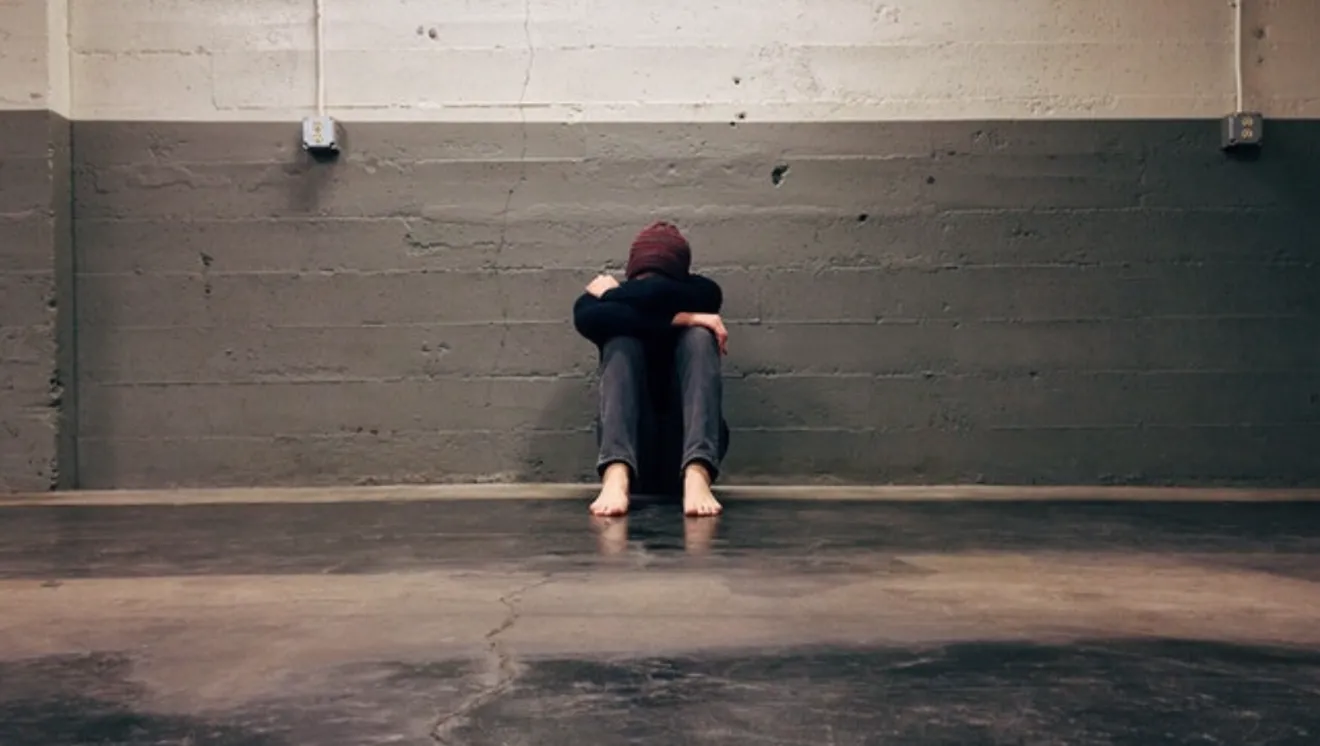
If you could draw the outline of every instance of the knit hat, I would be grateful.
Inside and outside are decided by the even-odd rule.
[[[676,226],[666,222],[657,222],[641,231],[632,243],[626,270],[628,279],[632,279],[641,274],[651,272],[660,274],[676,279],[682,279],[688,275],[691,263],[691,251],[688,242]]]

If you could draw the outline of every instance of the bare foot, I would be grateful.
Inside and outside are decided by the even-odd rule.
[[[589,509],[592,514],[598,516],[622,516],[628,512],[629,504],[629,474],[628,467],[623,464],[611,464],[606,470],[603,476],[601,491]]]
[[[722,511],[722,506],[715,498],[711,490],[711,476],[705,467],[699,464],[692,464],[686,468],[683,500],[684,508],[684,515],[692,517],[703,517],[719,515]]]

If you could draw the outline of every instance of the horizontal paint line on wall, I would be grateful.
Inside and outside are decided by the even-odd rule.
[[[1029,270],[1071,272],[1117,271],[1139,277],[1140,273],[1165,269],[1192,272],[1202,269],[1245,270],[1317,270],[1320,264],[1304,259],[1285,257],[1195,259],[1190,257],[1143,262],[1107,261],[1084,258],[1050,261],[1007,262],[1000,260],[972,260],[953,262],[936,258],[882,256],[852,257],[774,261],[761,264],[706,262],[692,269],[695,273],[709,275],[713,279],[788,275],[837,277],[904,274],[913,275],[1004,270]],[[347,267],[301,268],[289,270],[275,269],[199,270],[186,269],[87,271],[77,273],[76,277],[94,280],[149,281],[156,278],[189,281],[209,279],[303,279],[397,277],[420,275],[488,277],[563,272],[587,280],[601,272],[622,276],[622,260],[616,259],[605,264],[581,265],[531,264],[522,262],[459,268],[411,268],[403,270],[383,270]],[[50,277],[55,273],[40,269],[0,270],[0,277]]]
[[[1161,369],[1148,367],[1120,369],[1088,368],[1024,368],[1020,369],[962,370],[922,370],[918,372],[886,372],[876,373],[852,371],[827,372],[784,370],[749,370],[724,375],[723,380],[729,383],[750,382],[888,382],[911,381],[949,382],[969,380],[984,382],[1038,380],[1047,383],[1063,376],[1102,378],[1109,377],[1129,377],[1133,379],[1175,377],[1199,377],[1268,378],[1282,376],[1306,378],[1320,375],[1320,367],[1282,370],[1250,368],[1234,369]],[[300,386],[310,387],[356,385],[416,385],[448,381],[461,381],[475,383],[522,383],[552,385],[580,385],[595,384],[595,370],[583,370],[575,374],[560,376],[548,373],[522,375],[501,373],[486,377],[479,374],[440,374],[433,376],[334,377],[296,376],[249,379],[179,379],[99,380],[93,377],[83,381],[85,387],[112,390],[261,388],[265,387]],[[32,375],[28,391],[49,392],[49,380]],[[40,372],[41,364],[26,364],[35,373]],[[24,364],[3,359],[4,364],[18,366]]]
[[[427,208],[424,214],[404,214],[389,216],[317,214],[309,215],[140,217],[134,216],[81,216],[77,222],[84,231],[135,228],[174,232],[209,229],[286,227],[301,230],[323,227],[335,229],[392,225],[404,228],[419,226],[486,228],[522,222],[580,226],[584,230],[618,229],[655,215],[656,208],[623,205],[586,208],[578,205],[531,206],[496,217],[489,213],[456,205]],[[1263,218],[1281,214],[1294,215],[1293,208],[1251,204],[1238,206],[1212,205],[1201,206],[1041,207],[954,208],[866,212],[864,221],[857,212],[836,207],[732,205],[673,206],[662,211],[672,219],[688,219],[701,227],[734,223],[756,223],[766,218],[781,218],[808,222],[814,226],[860,223],[874,229],[915,221],[939,225],[941,218],[977,219],[990,218],[1077,219],[1087,217],[1106,220],[1167,217],[1178,218],[1230,217],[1238,219]],[[11,216],[14,223],[40,216],[34,213]],[[1114,221],[1111,226],[1116,231],[1124,226]]]
[[[1320,424],[1320,415],[1314,421],[1288,422],[1180,423],[1123,423],[1088,425],[990,425],[974,427],[948,426],[916,426],[893,429],[882,427],[835,427],[831,426],[739,427],[736,422],[729,423],[733,433],[753,434],[830,433],[863,435],[923,432],[1013,432],[1032,431],[1055,432],[1097,432],[1165,430],[1280,430],[1293,429],[1320,434],[1320,428],[1310,427]],[[520,434],[543,435],[595,433],[593,425],[585,424],[576,428],[555,427],[428,429],[397,428],[390,430],[352,426],[348,426],[337,432],[245,434],[196,434],[173,436],[140,435],[104,437],[98,436],[84,436],[79,439],[86,442],[185,441],[275,441],[298,440],[382,439],[392,436],[408,438],[444,437],[468,435],[511,435]]]
[[[1161,269],[1320,269],[1320,261],[1284,257],[1234,258],[1210,261],[1189,256],[1175,259],[1149,259],[1145,261],[1087,259],[1026,262],[900,264],[780,263],[768,266],[748,266],[744,264],[714,264],[706,262],[692,270],[698,273],[717,272],[720,276],[733,275],[777,276],[782,275],[829,276],[851,276],[909,274],[921,275],[960,272],[972,273],[1011,270],[1034,270],[1068,272],[1115,270],[1138,277],[1142,272]],[[491,277],[560,274],[582,275],[586,278],[603,271],[619,274],[619,269],[604,270],[598,265],[570,265],[537,266],[521,264],[478,268],[445,266],[400,269],[379,269],[326,267],[317,269],[168,269],[162,270],[78,271],[76,277],[92,279],[176,278],[183,280],[260,278],[295,280],[302,279],[314,280],[334,277],[355,278],[395,278],[421,275]],[[0,276],[38,279],[53,276],[52,270],[0,270]]]
[[[1149,266],[1134,268],[1073,267],[922,270],[903,269],[757,270],[706,273],[724,287],[722,315],[731,320],[766,323],[906,323],[929,320],[968,322],[1056,322],[1114,319],[1213,319],[1292,318],[1313,315],[1320,307],[1320,266],[1239,265],[1226,269],[1215,265]],[[509,273],[297,274],[246,276],[172,275],[83,276],[79,282],[78,322],[89,328],[131,328],[245,326],[278,327],[356,325],[373,327],[447,323],[497,324],[512,321],[567,321],[592,272],[550,271]],[[51,283],[9,282],[34,299],[28,308],[39,309]]]
[[[592,376],[570,373],[564,375],[542,374],[517,375],[499,374],[486,375],[472,374],[441,374],[433,376],[396,376],[324,379],[282,380],[278,381],[204,380],[170,381],[90,382],[94,387],[120,389],[181,387],[186,388],[230,387],[241,388],[259,388],[269,386],[334,386],[342,384],[370,384],[374,385],[417,384],[444,382],[489,383],[530,383],[535,384],[582,383],[595,380]],[[824,376],[831,379],[839,376]],[[726,376],[727,381],[735,377]]]
[[[586,167],[612,162],[652,162],[662,159],[650,152],[592,152],[574,156],[544,156],[513,153],[505,155],[428,157],[400,155],[384,157],[365,150],[341,152],[338,163],[360,165],[374,170],[367,172],[376,176],[405,175],[414,170],[426,170],[453,164],[455,168],[477,164],[491,165],[514,164],[523,166],[580,165]],[[780,161],[788,164],[805,163],[828,165],[872,164],[879,166],[963,159],[974,162],[986,158],[1006,160],[1025,156],[1014,152],[992,153],[947,149],[943,152],[929,152],[781,154]],[[240,155],[191,160],[183,158],[164,161],[173,169],[200,169],[215,166],[243,169],[289,166],[291,157],[301,160],[302,156],[293,150],[279,157],[251,158]],[[101,160],[93,153],[79,161],[82,171],[89,173],[102,169],[131,169],[138,166],[143,171],[159,168],[163,162],[139,159]],[[712,150],[706,153],[698,151],[684,155],[674,155],[663,159],[671,164],[697,165],[703,162],[716,161],[743,164],[757,159],[754,153],[746,153],[739,157]],[[1121,157],[1125,153],[1135,156],[1142,151],[1116,150],[1111,153],[1106,151],[1062,152],[1058,155],[1068,155]]]
[[[564,374],[499,374],[459,373],[413,376],[345,377],[330,379],[299,379],[254,381],[221,379],[156,380],[89,382],[94,387],[119,389],[179,387],[223,387],[250,388],[290,386],[331,386],[339,384],[421,384],[439,382],[497,383],[506,382],[554,384],[563,383],[595,383],[595,375],[571,372]],[[843,372],[839,373],[752,371],[723,374],[724,381],[827,381],[846,380],[903,381],[1018,380],[1025,376],[1012,373],[921,370],[908,372]],[[1090,378],[1120,377],[1139,379],[1192,377],[1306,377],[1320,375],[1320,369],[1309,371],[1294,368],[1190,369],[1153,369],[1144,367],[1129,369],[1059,369],[1038,371],[1029,378],[1064,376]]]
[[[1256,423],[1280,425],[1320,423],[1320,373],[1196,375],[1123,374],[1097,375],[1081,371],[1014,376],[852,375],[726,377],[723,406],[730,422],[745,432],[973,430],[1234,425]],[[157,438],[229,435],[254,436],[369,432],[399,435],[465,431],[518,432],[590,427],[599,406],[594,379],[582,378],[437,378],[428,380],[347,382],[124,386],[83,383],[79,391],[79,430],[86,438]],[[32,392],[31,401],[44,401],[45,389]]]
[[[15,508],[51,506],[103,507],[148,505],[291,504],[506,500],[589,500],[600,487],[592,484],[504,484],[438,484],[354,487],[248,488],[81,491],[11,495],[0,495],[0,508]],[[733,485],[717,487],[718,493],[741,500],[922,502],[927,501],[1070,501],[1207,502],[1320,502],[1320,488],[1134,487],[1130,486],[936,485]]]
[[[724,366],[727,373],[836,373],[987,372],[1027,374],[1053,370],[1247,370],[1291,368],[1300,371],[1320,369],[1320,347],[1314,346],[1315,320],[1099,323],[1055,325],[824,325],[739,327],[737,344]],[[79,375],[88,382],[209,380],[217,378],[252,381],[451,375],[554,375],[589,372],[598,366],[595,349],[565,326],[560,333],[546,334],[544,325],[511,326],[501,329],[477,326],[460,327],[309,329],[183,329],[121,332],[101,336],[83,335]],[[14,355],[35,357],[43,339],[35,335],[29,341],[17,340]]]
[[[1065,38],[977,38],[972,34],[937,36],[888,37],[882,40],[864,39],[835,40],[823,39],[799,40],[791,49],[828,51],[845,50],[976,48],[986,47],[1038,48],[1078,47],[1128,50],[1144,41],[1169,45],[1177,49],[1227,46],[1230,42],[1219,38],[1209,39],[1197,35],[1180,36],[1177,29],[1168,29],[1168,35],[1151,39],[1152,31],[1134,24],[1127,29],[1135,36],[1109,36],[1111,27]],[[731,43],[725,33],[708,30],[704,39],[677,36],[670,40],[653,39],[635,43],[619,44],[615,35],[619,29],[590,29],[607,35],[588,42],[583,41],[581,27],[556,17],[561,23],[555,30],[561,35],[544,47],[548,52],[613,54],[617,53],[666,54],[763,49],[762,38]],[[437,49],[434,40],[403,38],[403,48],[376,48],[353,44],[330,44],[327,49],[338,54],[373,55],[387,56],[399,53],[438,57],[443,54],[492,53],[508,52],[513,56],[526,55],[525,39],[520,20],[505,20],[504,27],[508,34],[499,38],[499,42],[523,42],[523,46],[506,43],[487,43],[457,38]],[[297,40],[286,37],[288,44],[277,49],[252,50],[228,44],[219,46],[204,44],[193,47],[141,47],[129,44],[102,48],[93,34],[89,32],[84,45],[75,52],[81,56],[96,58],[144,56],[222,56],[236,51],[255,52],[254,56],[309,55],[316,51],[312,38]],[[375,39],[380,42],[399,40],[399,34]],[[1138,40],[1136,34],[1146,34],[1146,38]]]
[[[953,316],[802,319],[786,318],[741,318],[725,314],[724,319],[728,325],[744,329],[830,327],[854,328],[927,326],[937,328],[970,330],[979,327],[1012,327],[1123,324],[1145,324],[1199,322],[1313,321],[1315,316],[1305,313],[1279,313],[1275,314],[1226,314],[1204,315],[1179,314],[1114,316],[1067,316],[1032,318],[997,317],[967,318]],[[571,306],[561,319],[514,319],[494,317],[480,320],[399,322],[381,323],[367,321],[351,324],[276,324],[261,322],[178,325],[126,325],[98,323],[95,318],[82,321],[82,327],[112,334],[144,332],[253,330],[276,331],[315,331],[393,329],[499,329],[503,327],[561,327],[571,329]],[[46,328],[25,326],[9,328]]]
[[[771,437],[783,448],[793,448],[793,438],[847,438],[851,439],[939,436],[969,437],[1002,436],[1051,436],[1067,434],[1092,437],[1142,433],[1151,434],[1184,433],[1190,437],[1199,434],[1252,434],[1295,438],[1298,446],[1312,442],[1320,433],[1320,419],[1295,423],[1059,425],[1051,426],[978,426],[974,428],[919,426],[898,429],[876,428],[830,428],[826,426],[797,426],[793,428],[741,428],[730,424],[732,437]],[[200,444],[364,444],[379,444],[379,448],[388,449],[392,442],[400,442],[412,449],[435,441],[439,446],[454,438],[498,438],[512,442],[550,437],[595,437],[594,425],[573,429],[486,429],[382,430],[374,428],[356,428],[342,432],[251,434],[179,434],[175,436],[90,436],[77,438],[82,449],[122,448],[136,444],[151,446],[194,446]]]
[[[614,125],[637,123],[741,125],[810,122],[844,123],[950,121],[1016,122],[1021,121],[1149,121],[1199,119],[1212,120],[1233,108],[1232,93],[1204,95],[1048,96],[887,97],[863,103],[844,99],[791,102],[747,102],[727,99],[708,103],[637,103],[633,101],[578,103],[531,103],[519,105],[514,100],[471,105],[418,102],[409,106],[371,105],[348,107],[331,105],[326,112],[347,125],[401,123],[454,124],[581,124]],[[153,102],[115,103],[77,109],[71,119],[76,123],[126,122],[229,123],[255,123],[296,122],[314,112],[314,102],[309,99],[305,103],[215,107],[210,101],[160,105]],[[1320,116],[1320,99],[1304,93],[1276,96],[1260,107],[1269,120],[1309,120]]]
[[[1141,186],[1136,166],[1097,169],[1076,161],[1068,174],[999,173],[987,165],[971,170],[956,164],[908,164],[893,171],[937,171],[941,177],[908,178],[857,162],[843,169],[818,163],[809,175],[802,166],[796,181],[773,186],[774,163],[751,166],[737,173],[724,171],[718,161],[702,165],[704,174],[688,174],[667,184],[628,163],[612,160],[599,169],[580,168],[532,169],[517,164],[483,165],[406,178],[348,173],[355,167],[348,163],[334,185],[317,195],[307,193],[316,179],[304,174],[290,174],[284,166],[230,176],[204,174],[150,187],[139,182],[162,178],[160,171],[145,175],[128,168],[98,171],[103,187],[93,195],[87,181],[75,180],[75,209],[81,220],[143,215],[169,220],[206,212],[240,218],[349,215],[386,218],[427,214],[433,204],[450,201],[433,195],[463,193],[462,209],[502,224],[507,200],[510,226],[519,224],[531,205],[555,207],[572,203],[595,205],[603,214],[614,213],[622,226],[660,216],[683,222],[689,205],[716,200],[732,205],[753,207],[767,204],[826,205],[830,210],[885,214],[936,213],[960,208],[1036,204],[1060,206],[1121,205],[1199,201],[1212,204],[1255,204],[1266,207],[1286,208],[1286,197],[1253,180],[1233,179],[1227,169],[1205,163],[1187,168],[1205,173],[1200,183],[1189,175]],[[511,183],[521,184],[510,201],[507,194]]]
[[[882,218],[869,208],[844,213],[760,216],[754,213],[678,219],[693,245],[698,268],[706,272],[739,269],[914,268],[1074,264],[1149,265],[1305,264],[1317,261],[1305,234],[1309,214],[1298,210],[1105,213],[939,213]],[[201,270],[299,272],[421,270],[489,271],[493,269],[548,270],[619,269],[637,229],[660,214],[652,211],[630,216],[602,206],[596,216],[608,216],[608,223],[542,213],[525,222],[512,215],[507,225],[489,214],[452,222],[430,218],[292,219],[195,221],[79,219],[75,225],[78,270],[82,275],[119,274],[195,273]],[[7,233],[0,225],[0,242],[35,243],[31,227]]]
[[[1235,434],[1294,433],[1296,438],[1313,442],[1320,434],[1319,416],[1312,419],[1287,422],[1200,423],[1188,422],[1157,424],[1048,425],[940,427],[915,425],[900,427],[845,428],[822,426],[731,428],[732,438],[758,436],[776,438],[784,448],[792,448],[794,438],[835,438],[842,437],[856,439],[953,435],[970,437],[1021,434],[1029,435],[1076,434],[1096,436],[1132,434],[1184,433],[1190,435],[1213,433]],[[398,430],[386,431],[372,426],[345,428],[340,432],[296,432],[240,434],[90,435],[77,438],[80,446],[94,449],[121,447],[134,444],[151,445],[252,444],[345,443],[378,442],[381,448],[389,448],[392,440],[405,441],[411,446],[424,445],[431,437],[438,441],[466,436],[510,438],[514,441],[549,437],[594,435],[594,428],[588,427],[572,430],[523,427],[496,430],[474,429]],[[590,413],[584,412],[583,419],[589,419]]]
[[[473,222],[484,224],[491,222],[492,215],[465,211],[461,205],[436,205],[424,214],[372,215],[287,215],[243,216],[204,215],[165,218],[154,216],[102,216],[82,218],[81,222],[87,225],[212,226],[239,224],[305,226],[326,223],[330,224],[419,223],[459,224]],[[909,210],[878,214],[874,217],[933,219],[941,215],[975,216],[1069,216],[1204,215],[1267,215],[1292,209],[1258,204],[1229,205],[1211,204],[1203,205],[1189,204],[1184,206],[1164,205],[1136,206],[1060,206],[950,207],[937,210]],[[775,216],[846,220],[856,216],[852,211],[821,205],[761,205],[706,204],[679,206],[672,208],[697,219],[759,218]],[[596,206],[571,205],[529,206],[519,214],[528,219],[551,218],[612,226],[619,222],[620,215]],[[9,218],[20,220],[43,215],[37,212],[0,214],[0,223]],[[617,204],[626,214],[655,212],[653,208]]]

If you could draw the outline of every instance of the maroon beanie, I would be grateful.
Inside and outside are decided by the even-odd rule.
[[[676,279],[685,278],[689,273],[691,261],[691,252],[689,244],[678,228],[668,222],[657,222],[640,232],[632,244],[627,265],[627,276],[629,280],[645,273],[657,273]]]

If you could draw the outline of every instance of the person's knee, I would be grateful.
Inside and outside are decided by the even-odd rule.
[[[632,360],[641,359],[644,354],[644,347],[642,342],[638,337],[624,336],[619,336],[611,339],[602,347],[602,357],[607,361],[617,358]]]
[[[712,355],[718,358],[718,343],[713,332],[704,327],[690,327],[683,330],[680,335],[678,343],[683,350],[691,355]]]
[[[621,337],[610,339],[602,348],[600,360],[602,374],[609,376],[617,376],[622,375],[631,378],[637,378],[641,376],[646,364],[646,356],[644,346],[640,339],[633,337]]]

